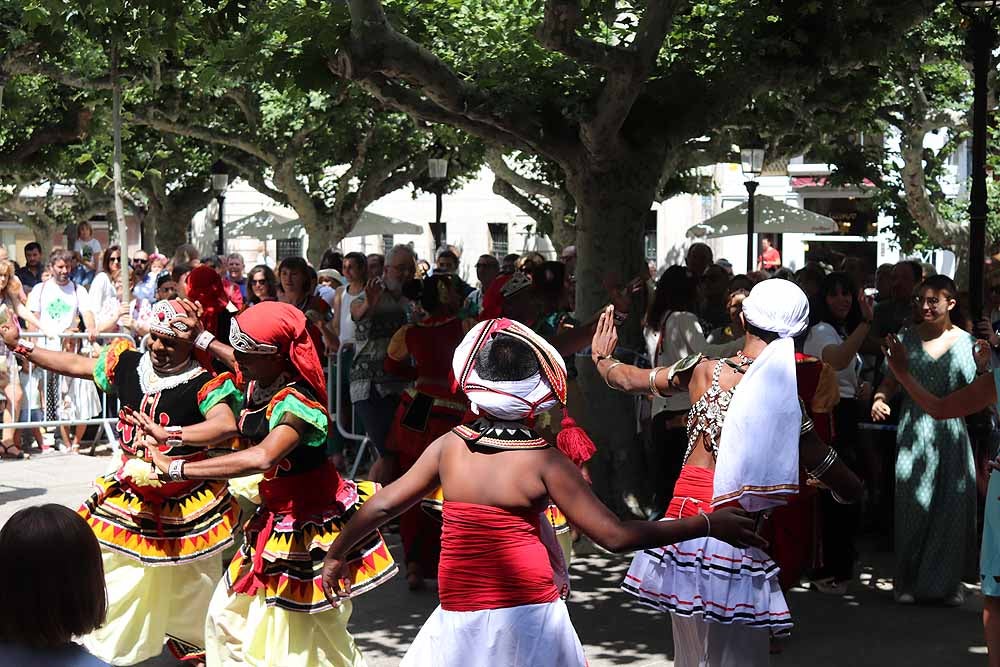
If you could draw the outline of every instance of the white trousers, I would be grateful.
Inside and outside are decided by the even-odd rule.
[[[740,624],[722,624],[705,621],[701,615],[681,616],[671,613],[671,619],[675,652],[674,667],[766,667],[770,664],[769,643],[769,631],[765,628],[754,628]]]

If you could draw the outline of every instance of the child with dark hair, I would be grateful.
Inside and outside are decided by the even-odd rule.
[[[0,531],[0,588],[4,591],[5,603],[0,606],[0,665],[42,665],[54,667],[102,667],[108,664],[89,654],[72,640],[96,629],[104,623],[107,610],[107,598],[101,552],[97,539],[83,518],[68,508],[53,504],[24,508],[15,513]]]

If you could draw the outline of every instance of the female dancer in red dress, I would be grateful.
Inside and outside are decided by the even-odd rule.
[[[432,275],[417,284],[422,286],[417,296],[428,317],[419,323],[402,327],[391,339],[384,370],[394,376],[415,379],[415,386],[403,393],[387,443],[386,454],[389,459],[396,457],[396,470],[401,474],[409,470],[433,441],[461,423],[468,410],[468,402],[461,391],[453,388],[452,359],[466,332],[465,324],[457,317],[462,301],[454,275]],[[440,549],[441,525],[416,506],[402,515],[400,522],[400,532],[406,556],[407,578],[410,590],[422,589],[425,577],[436,578]]]

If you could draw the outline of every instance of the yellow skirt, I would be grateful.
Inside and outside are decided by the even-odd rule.
[[[206,647],[206,666],[211,667],[230,667],[234,665],[248,665],[252,667],[366,667],[366,662],[346,627],[352,612],[352,601],[344,599],[338,607],[319,613],[305,613],[292,611],[267,603],[265,592],[261,590],[254,595],[231,594],[225,582],[220,582],[211,600],[205,627]]]
[[[222,569],[221,554],[186,563],[158,567],[145,565],[124,554],[104,548],[102,553],[108,597],[107,624],[82,639],[84,645],[92,654],[113,665],[132,665],[160,655],[166,640],[173,654],[179,658],[199,656],[204,645],[205,620],[214,589],[221,579]]]

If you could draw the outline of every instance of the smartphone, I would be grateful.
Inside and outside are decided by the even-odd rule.
[[[871,287],[867,287],[869,288],[865,288],[863,292],[866,297],[873,298],[877,296],[879,292],[877,288]]]

